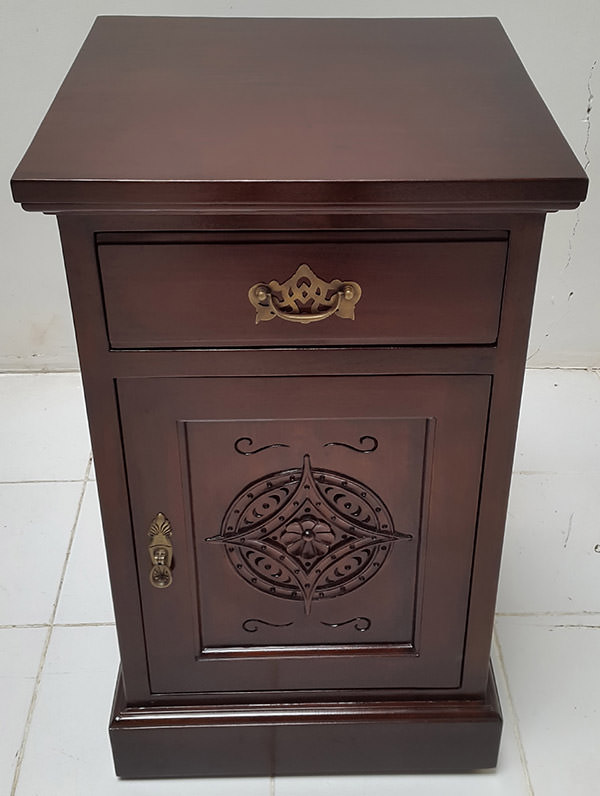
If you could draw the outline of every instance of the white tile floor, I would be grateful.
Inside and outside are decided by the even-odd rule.
[[[75,374],[0,375],[0,535],[5,556],[0,593],[0,794],[15,796],[205,795],[324,796],[342,788],[346,796],[360,796],[375,790],[380,794],[487,796],[492,794],[553,796],[598,794],[600,787],[600,507],[600,378],[598,372],[539,370],[527,374],[499,595],[495,663],[506,718],[498,771],[454,776],[248,779],[144,781],[120,781],[114,777],[106,729],[117,664],[117,651],[93,472],[79,377]]]

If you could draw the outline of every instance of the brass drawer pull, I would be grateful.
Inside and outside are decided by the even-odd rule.
[[[152,565],[150,573],[150,581],[153,587],[162,589],[169,587],[172,582],[172,574],[171,569],[172,565],[173,551],[171,540],[172,529],[169,521],[163,513],[159,511],[152,521],[148,533],[151,540],[148,549]]]
[[[362,292],[358,283],[335,279],[329,282],[324,281],[314,274],[308,264],[301,264],[293,276],[281,284],[275,280],[265,283],[257,283],[249,289],[249,300],[256,310],[256,323],[271,320],[276,317],[289,321],[306,324],[325,319],[335,314],[342,318],[354,320],[354,307],[360,299]]]

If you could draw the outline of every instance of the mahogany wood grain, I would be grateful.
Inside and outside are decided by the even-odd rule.
[[[313,377],[306,378],[182,379],[121,379],[117,382],[139,573],[146,635],[152,692],[256,691],[296,691],[380,688],[395,690],[460,687],[468,593],[490,385],[489,376]],[[352,477],[376,491],[392,515],[397,532],[409,533],[413,538],[395,542],[382,570],[354,592],[314,603],[310,616],[304,616],[302,602],[266,596],[240,578],[225,557],[224,545],[209,544],[204,540],[217,534],[227,507],[244,486],[268,475],[298,467],[309,453],[313,464]],[[158,509],[170,516],[175,558],[172,586],[163,593],[152,588],[148,580],[147,525]],[[252,438],[257,447],[275,442],[287,445],[254,455],[240,456],[234,446],[237,438]],[[362,434],[376,440],[377,450],[364,454],[338,446],[325,449],[323,443],[339,440],[356,446]],[[370,627],[333,629],[320,623],[346,620],[364,616]],[[281,626],[243,632],[243,622],[256,616]],[[426,426],[430,444],[424,448]]]
[[[110,730],[117,773],[123,777],[465,770],[495,765],[502,723],[488,658],[528,330],[545,211],[578,205],[588,182],[496,20],[241,20],[100,17],[12,181],[15,200],[58,215],[90,423],[122,666]],[[276,638],[295,597],[271,596],[237,575],[211,538],[229,532],[222,518],[242,500],[246,484],[263,484],[274,474],[297,475],[304,455],[327,484],[359,483],[412,539],[378,559],[382,570],[360,589],[315,601],[314,613],[297,611],[285,644]],[[334,318],[303,328],[275,320],[256,326],[246,296],[250,282],[286,278],[315,253],[324,277],[356,280],[366,288],[353,322]],[[173,585],[161,591],[149,585],[148,524],[159,510],[173,521]],[[271,448],[255,457],[234,450],[239,439],[258,437],[273,428],[289,448]],[[336,605],[372,619],[373,641],[329,613]],[[380,438],[381,449],[366,456],[346,446],[353,433]],[[247,643],[241,613],[245,607],[268,622]],[[283,558],[299,547],[283,524],[275,541]],[[332,528],[319,530],[323,550],[334,543]],[[346,447],[326,448],[335,430]],[[278,270],[288,249],[295,266]]]
[[[490,344],[495,341],[498,329],[506,255],[506,242],[434,239],[416,241],[351,235],[331,241],[325,232],[248,242],[243,234],[224,241],[197,238],[195,242],[160,243],[148,238],[145,243],[100,244],[98,252],[111,348],[177,348],[330,345]],[[318,278],[329,284],[334,279],[359,283],[362,293],[351,320],[334,317],[306,325],[275,318],[256,324],[256,311],[247,297],[251,286],[273,280],[285,283],[301,264],[307,264]]]
[[[509,491],[527,348],[528,335],[544,221],[544,216],[527,216],[514,223],[509,248],[505,293],[494,373],[494,386],[490,408],[483,480],[479,512],[478,533],[473,564],[471,587],[470,614],[467,637],[463,685],[474,693],[479,693],[483,685],[483,673],[486,657],[485,649],[491,645],[495,604]]]
[[[200,710],[185,704],[176,709],[146,708],[142,710],[129,707],[125,702],[120,677],[113,706],[110,734],[117,774],[124,778],[185,776],[274,776],[324,774],[393,774],[417,772],[463,772],[496,766],[500,738],[501,714],[494,678],[490,668],[484,697],[473,700],[420,701],[410,700],[381,702],[329,703],[322,701],[302,706],[223,706],[215,705]]]
[[[530,303],[542,222],[533,218],[465,216],[445,219],[451,229],[508,229],[510,238],[505,302],[502,312],[499,337],[501,356],[496,377],[496,348],[481,347],[414,347],[355,349],[335,350],[256,351],[110,352],[106,335],[101,287],[96,262],[93,229],[135,229],[141,223],[137,217],[60,218],[73,298],[82,314],[75,317],[80,346],[89,352],[83,363],[88,405],[92,415],[92,428],[98,476],[105,494],[103,508],[113,585],[118,614],[124,672],[128,673],[128,704],[186,705],[186,696],[152,694],[147,672],[146,650],[135,637],[142,625],[142,615],[132,612],[132,584],[137,584],[137,568],[123,569],[133,549],[132,537],[122,534],[123,518],[130,510],[114,501],[122,486],[120,447],[112,453],[106,444],[111,438],[110,425],[121,439],[112,379],[116,377],[171,375],[299,374],[436,373],[494,373],[494,389],[512,393],[512,415],[507,414],[501,404],[491,416],[492,442],[488,445],[481,511],[491,518],[479,526],[474,558],[476,568],[471,582],[469,617],[466,630],[461,688],[436,690],[438,700],[461,698],[461,694],[480,697],[485,686],[493,604],[510,467],[508,461],[512,455],[528,310],[521,305],[525,289]],[[142,764],[127,763],[129,741],[120,741],[118,731],[113,741],[119,766],[139,777],[145,773]],[[310,692],[295,691],[263,692],[258,699],[291,699],[300,704],[310,699]],[[168,217],[151,222],[154,229],[190,229],[190,220]],[[397,215],[392,226],[411,229],[427,226],[427,219]],[[503,471],[503,491],[497,488],[498,481],[487,481],[489,467]],[[183,750],[171,774],[191,769]],[[504,460],[494,465],[494,439],[504,447]],[[399,691],[380,687],[376,699],[394,699]],[[223,709],[235,702],[235,694],[218,694]],[[368,690],[352,689],[353,699],[372,700]],[[209,696],[193,695],[194,704],[210,704]],[[323,698],[340,699],[341,691],[322,691]],[[438,745],[431,741],[431,755],[440,761]],[[381,224],[381,218],[363,219],[360,224]],[[520,354],[511,354],[520,332]],[[484,755],[480,753],[473,765],[483,765]],[[256,218],[257,226],[273,221]],[[195,224],[206,224],[206,218],[195,218]],[[337,222],[343,226],[349,220],[342,216]],[[419,693],[409,688],[404,691],[407,695]],[[369,768],[368,756],[361,763]],[[253,699],[249,691],[244,699]]]
[[[538,209],[576,205],[586,194],[585,176],[496,19],[246,19],[102,17],[98,19],[12,181],[15,200],[50,210],[66,204],[80,211],[86,204],[147,209],[206,203],[397,203],[416,207],[509,205],[518,199]]]

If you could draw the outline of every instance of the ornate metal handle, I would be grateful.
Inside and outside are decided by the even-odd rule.
[[[326,283],[315,274],[307,264],[301,264],[294,275],[281,284],[275,280],[265,283],[257,283],[250,288],[248,296],[251,303],[256,308],[256,323],[271,320],[276,317],[289,321],[305,324],[323,320],[335,314],[342,318],[354,320],[354,308],[363,293],[358,283],[336,279]]]
[[[163,513],[159,511],[153,519],[148,532],[151,541],[148,549],[152,565],[149,577],[151,585],[160,589],[169,587],[172,582],[172,569],[173,548],[169,537],[172,535],[172,529],[169,521]]]

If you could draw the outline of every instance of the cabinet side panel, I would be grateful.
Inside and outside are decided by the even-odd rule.
[[[500,563],[525,364],[530,322],[544,221],[544,216],[520,216],[508,220],[510,231],[507,270],[490,410],[477,534],[473,564],[468,629],[466,640],[463,686],[465,690],[480,694],[484,689],[490,649]]]
[[[99,281],[94,240],[93,219],[69,216],[58,219],[72,307],[96,472],[102,519],[122,666],[124,687],[127,699],[132,702],[143,701],[149,694],[145,644],[139,596],[137,568],[133,552],[133,542],[116,391],[107,356],[108,345],[105,333],[104,311]]]

